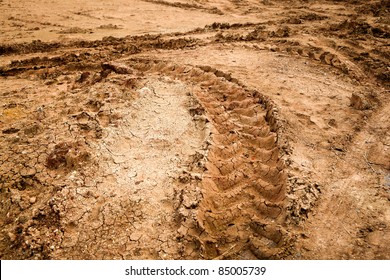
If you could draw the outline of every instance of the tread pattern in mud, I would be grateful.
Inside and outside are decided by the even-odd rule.
[[[209,139],[208,153],[206,157],[201,156],[197,161],[196,174],[190,174],[188,181],[182,180],[187,185],[176,210],[183,216],[178,219],[179,237],[186,246],[180,255],[184,258],[228,259],[233,258],[249,259],[256,258],[275,258],[282,253],[286,239],[283,227],[285,216],[285,199],[286,179],[283,162],[280,158],[277,142],[277,110],[272,102],[259,92],[246,90],[229,74],[207,66],[181,66],[167,62],[136,59],[118,63],[102,63],[100,73],[84,72],[75,83],[104,83],[109,72],[114,72],[118,75],[132,75],[132,77],[151,75],[165,76],[180,80],[192,88],[192,96],[197,99],[197,105],[188,109],[194,118],[210,124],[211,128]],[[55,167],[69,161],[61,157],[62,146],[55,146],[59,153],[47,155],[46,168]],[[52,71],[61,72],[61,67],[68,67],[66,63],[62,66],[55,66]],[[94,141],[100,141],[102,132]],[[187,198],[195,193],[196,199]],[[196,201],[190,204],[183,202],[191,200]],[[196,193],[197,188],[201,190],[201,195]],[[38,68],[36,75],[41,78],[40,73]]]
[[[192,225],[192,237],[199,241],[203,257],[208,258],[273,258],[282,252],[283,245],[286,240],[283,230],[283,225],[285,218],[285,202],[286,175],[284,171],[284,162],[280,158],[277,144],[276,123],[277,111],[269,100],[257,92],[250,92],[237,85],[230,75],[206,66],[198,68],[182,67],[162,62],[147,64],[139,63],[135,66],[143,71],[158,72],[162,75],[171,75],[194,85],[194,94],[203,108],[197,111],[205,110],[207,119],[212,124],[211,143],[201,182],[203,199],[200,204],[195,221],[196,226]]]

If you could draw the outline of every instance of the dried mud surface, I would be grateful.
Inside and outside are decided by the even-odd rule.
[[[390,110],[389,1],[228,1],[147,0],[90,2],[73,0],[66,3],[39,0],[15,2],[4,0],[0,2],[0,172],[0,259],[390,259]]]

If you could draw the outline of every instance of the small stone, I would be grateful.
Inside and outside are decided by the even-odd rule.
[[[30,203],[33,204],[36,202],[37,198],[35,197],[31,197],[29,200]]]

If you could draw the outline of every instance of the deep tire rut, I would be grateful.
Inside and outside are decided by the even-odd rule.
[[[282,251],[287,239],[283,230],[286,213],[285,209],[286,175],[284,171],[284,162],[279,156],[276,129],[276,110],[271,102],[258,92],[251,92],[232,82],[211,72],[207,72],[199,68],[181,67],[164,62],[146,63],[130,61],[133,67],[147,73],[151,72],[174,77],[194,85],[194,94],[198,99],[200,104],[206,112],[206,117],[211,123],[213,129],[211,133],[209,150],[201,183],[202,194],[203,198],[196,213],[190,233],[194,239],[199,241],[203,257],[208,259],[213,258],[276,258]]]

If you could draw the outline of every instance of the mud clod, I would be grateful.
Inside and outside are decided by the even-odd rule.
[[[368,100],[363,94],[359,93],[353,93],[350,100],[350,106],[358,110],[364,110],[371,109],[372,107],[372,106]]]
[[[46,166],[50,169],[57,169],[63,167],[71,169],[76,168],[85,162],[89,160],[90,156],[90,153],[86,151],[86,149],[84,145],[80,143],[70,142],[61,142],[63,143],[56,144],[53,151],[48,155],[46,162]]]

